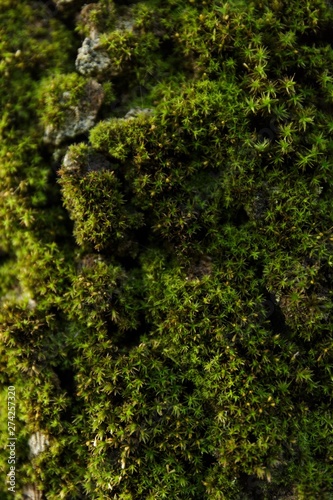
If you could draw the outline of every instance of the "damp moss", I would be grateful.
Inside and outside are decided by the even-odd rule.
[[[43,81],[39,87],[40,97],[38,104],[39,108],[42,112],[41,123],[44,127],[51,124],[59,128],[64,126],[66,115],[69,109],[75,108],[83,97],[87,80],[76,73],[62,74],[61,72],[59,75],[50,77]]]
[[[330,499],[333,491],[331,422],[333,214],[332,197],[332,42],[333,12],[329,1],[265,1],[219,3],[212,0],[152,1],[124,4],[104,0],[82,7],[80,2],[50,11],[45,2],[0,2],[1,37],[0,100],[2,108],[0,158],[0,357],[1,409],[6,407],[6,387],[15,385],[17,396],[17,499],[23,495],[25,485],[35,483],[48,499],[77,498],[160,499],[164,498],[232,500],[260,498]],[[101,103],[81,135],[66,134],[58,141],[44,141],[48,126],[61,132],[69,118],[75,123],[80,107],[97,98],[95,93],[86,94],[88,79],[74,71],[77,50],[87,36],[98,40],[110,67],[93,76]],[[28,437],[37,430],[48,436],[49,446],[38,457],[29,457]],[[0,456],[3,498],[10,497],[5,482],[8,467],[6,450]],[[1,411],[0,429],[6,434],[7,416]]]

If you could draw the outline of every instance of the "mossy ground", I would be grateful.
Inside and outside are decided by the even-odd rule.
[[[333,495],[332,384],[333,170],[333,8],[326,0],[232,2],[176,0],[130,3],[100,0],[77,17],[83,2],[73,3],[69,10],[50,10],[45,2],[0,0],[1,51],[0,282],[1,444],[7,439],[6,386],[16,386],[16,495],[20,499],[25,484],[37,483],[47,499],[112,498],[125,500],[158,499],[331,499]],[[89,78],[75,73],[76,51],[91,32],[99,33],[101,48],[110,58],[110,70],[95,76],[106,94],[93,129],[58,146],[44,143],[45,127],[63,123],[66,106],[76,106]],[[28,436],[38,430],[48,435],[50,446],[37,457],[29,460]],[[11,498],[6,485],[8,451],[3,449],[0,462],[2,498]],[[151,110],[125,119],[126,112],[138,107]]]

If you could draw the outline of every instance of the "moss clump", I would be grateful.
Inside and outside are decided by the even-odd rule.
[[[27,485],[35,482],[47,498],[188,499],[331,499],[333,492],[331,425],[333,192],[332,178],[332,43],[333,11],[324,0],[309,2],[259,1],[245,2],[149,1],[127,5],[103,0],[81,8],[81,1],[50,15],[30,2],[0,2],[0,15],[3,25],[0,101],[4,110],[1,122],[0,223],[0,340],[1,388],[17,386],[17,499]],[[48,437],[48,447],[38,457],[29,457],[28,437],[38,430]],[[92,39],[92,49],[82,53],[82,66],[76,63],[76,51],[86,38]],[[8,468],[6,451],[0,461],[4,486]],[[6,406],[6,390],[1,390],[1,409]],[[5,414],[0,425],[6,433]]]
[[[68,178],[64,184],[64,190],[65,206],[69,211],[75,223],[75,229],[74,233],[77,239],[80,244],[87,243],[93,244],[95,249],[98,251],[122,240],[131,229],[139,229],[143,224],[143,214],[134,209],[135,207],[126,202],[124,194],[122,193],[120,180],[116,177],[114,171],[108,171],[100,172],[92,171],[79,180],[75,177]]]
[[[68,74],[60,74],[56,76],[52,76],[43,81],[40,87],[41,96],[39,102],[40,110],[42,110],[41,122],[45,127],[51,123],[60,128],[64,126],[66,113],[70,108],[76,106],[84,96],[86,81],[83,77],[81,77],[76,73],[72,73]]]

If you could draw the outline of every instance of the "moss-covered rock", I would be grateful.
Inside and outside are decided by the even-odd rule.
[[[41,2],[0,0],[1,44],[0,101],[3,112],[0,124],[0,369],[2,498],[18,498],[35,488],[47,499],[111,498],[118,499],[312,500],[332,498],[332,376],[333,156],[333,50],[332,46],[333,10],[327,0],[229,2],[182,0],[127,2],[102,0],[86,5],[80,1]],[[15,494],[9,485],[8,437],[15,437]],[[40,453],[30,453],[35,436],[45,436]],[[15,386],[16,414],[8,396],[7,387]]]
[[[41,85],[40,90],[40,98],[39,103],[41,111],[41,123],[44,128],[44,141],[53,145],[58,146],[62,143],[81,135],[87,134],[90,128],[94,125],[97,114],[103,102],[104,94],[102,85],[93,79],[86,80],[75,73],[69,74],[61,74],[56,77],[47,78]]]

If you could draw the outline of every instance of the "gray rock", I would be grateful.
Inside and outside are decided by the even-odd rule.
[[[76,174],[77,173],[83,175],[90,172],[111,169],[112,165],[102,154],[94,152],[95,151],[89,149],[84,156],[78,158],[71,148],[68,148],[67,152],[64,157],[62,162],[62,166],[67,172]]]
[[[126,31],[133,31],[133,30],[135,23],[135,18],[133,12],[131,8],[124,8],[123,6],[123,14],[119,15],[116,21],[115,26],[115,30]]]
[[[90,38],[85,38],[82,45],[78,50],[78,54],[75,63],[76,68],[79,73],[85,76],[95,76],[100,75],[110,70],[111,65],[111,61],[108,55],[105,50],[100,47],[100,42],[99,38],[92,39]]]
[[[31,485],[25,485],[23,488],[23,500],[41,500],[44,498],[42,492],[38,490],[37,486],[33,484],[29,484]]]
[[[38,431],[31,435],[31,436],[28,442],[30,450],[30,456],[31,458],[36,456],[45,451],[49,443],[47,436],[39,431]]]
[[[51,123],[45,129],[44,138],[44,142],[58,146],[63,142],[69,139],[72,139],[80,135],[85,134],[94,126],[96,118],[104,97],[104,92],[101,84],[94,80],[87,81],[87,83],[84,95],[77,104],[76,106],[71,106],[66,110],[64,119],[61,125],[62,126]],[[63,96],[63,100],[68,99],[68,92],[64,92]]]

